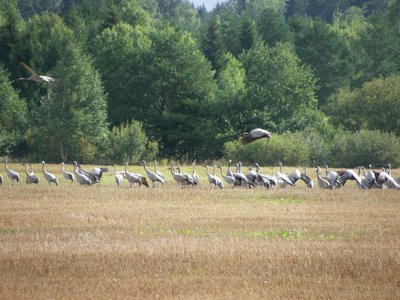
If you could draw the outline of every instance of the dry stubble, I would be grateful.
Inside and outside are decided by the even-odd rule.
[[[333,191],[309,190],[302,186],[288,189],[268,191],[261,189],[250,190],[240,189],[211,190],[206,183],[195,189],[180,189],[171,180],[162,189],[117,187],[111,183],[112,177],[108,176],[102,185],[88,188],[65,184],[50,187],[43,183],[39,186],[7,185],[0,187],[0,298],[174,298],[195,299],[214,298],[219,299],[236,298],[359,298],[396,298],[400,292],[400,266],[399,229],[400,195],[398,191],[360,190],[351,184],[343,189]]]

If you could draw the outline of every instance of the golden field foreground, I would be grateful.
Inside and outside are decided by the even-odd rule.
[[[340,190],[307,189],[302,182],[293,188],[268,190],[262,189],[210,189],[203,174],[203,184],[196,188],[181,189],[171,180],[162,188],[129,188],[127,184],[118,190],[113,181],[113,175],[109,172],[101,184],[90,188],[66,184],[58,174],[61,185],[49,187],[42,177],[39,185],[31,186],[21,183],[13,186],[7,181],[0,189],[0,299],[65,298],[115,298],[242,299],[246,298],[363,299],[394,299],[400,296],[400,192],[395,190],[363,190],[356,188],[353,181]],[[51,171],[60,169],[54,165],[48,167]],[[35,166],[36,173],[41,176],[39,167]],[[5,177],[3,168],[0,173]]]

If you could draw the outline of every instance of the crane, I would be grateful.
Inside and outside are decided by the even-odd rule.
[[[53,84],[55,83],[55,79],[49,76],[40,75],[31,67],[28,64],[22,57],[18,55],[17,58],[18,62],[32,75],[29,77],[24,77],[16,79],[15,81],[22,81],[20,80],[32,81],[40,83]]]
[[[66,179],[64,180],[71,181],[71,185],[73,183],[74,179],[74,178],[73,174],[65,170],[65,166],[64,162],[61,163],[62,169],[63,177]]]
[[[115,177],[115,181],[118,187],[118,188],[122,185],[124,178],[123,174],[126,172],[122,171],[117,171],[116,166],[114,163]]]
[[[249,132],[244,132],[240,140],[241,143],[244,144],[248,144],[259,139],[266,138],[271,138],[271,134],[267,130],[259,128],[255,128],[257,129],[254,129]]]
[[[42,169],[44,177],[47,181],[48,181],[49,185],[53,182],[54,183],[57,185],[58,185],[58,180],[55,175],[52,174],[47,171],[46,172],[45,165],[45,161],[42,161]]]
[[[149,185],[146,179],[143,175],[131,173],[127,171],[128,165],[128,163],[126,163],[125,170],[125,177],[128,181],[130,184],[130,188],[133,185],[139,184],[140,187],[142,184],[147,187],[149,187]]]
[[[164,185],[164,179],[159,175],[154,172],[151,172],[147,167],[145,160],[143,160],[142,163],[144,167],[146,173],[148,177],[152,183],[153,187],[155,187],[155,184],[160,183],[163,185]]]
[[[13,184],[15,182],[13,181],[19,182],[20,178],[18,173],[16,171],[9,169],[8,165],[8,161],[6,159],[5,162],[5,168],[8,176],[11,180]]]
[[[80,172],[79,172],[78,168],[78,164],[75,160],[74,162],[74,171],[76,178],[77,182],[81,185],[91,185],[93,184],[89,177],[88,177]]]
[[[28,172],[27,168],[27,164],[25,163],[23,163],[24,167],[25,167],[26,179],[26,184],[37,184],[39,183],[39,179],[34,173],[32,169],[31,172]]]

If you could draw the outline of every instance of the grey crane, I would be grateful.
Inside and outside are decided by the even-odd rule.
[[[16,171],[9,169],[8,165],[8,161],[6,159],[5,162],[5,168],[8,176],[12,182],[13,183],[15,182],[13,181],[19,182],[20,178],[18,173]]]
[[[246,174],[245,175],[249,182],[251,182],[255,185],[261,183],[258,180],[258,175],[256,171],[255,172],[251,166],[248,169],[248,173]]]
[[[65,170],[65,166],[64,162],[61,163],[63,176],[65,179],[66,180],[71,182],[71,184],[72,184],[74,180],[74,178],[73,174]]]
[[[292,173],[288,175],[289,180],[295,185],[298,180],[302,180],[306,185],[309,188],[313,188],[313,182],[311,178],[307,176],[306,172],[306,168],[304,166],[303,171],[304,169],[304,173],[302,173],[297,169],[295,169]]]
[[[109,169],[105,167],[96,167],[91,171],[87,170],[82,167],[82,165],[78,165],[79,169],[80,172],[85,175],[91,180],[92,184],[95,184],[100,182],[103,174],[104,173],[109,171]]]
[[[258,176],[258,181],[261,182],[264,187],[269,188],[276,186],[277,182],[276,183],[276,178],[270,175],[261,173],[261,169],[258,163],[255,163],[256,168],[256,172]]]
[[[235,182],[236,182],[235,178],[231,175],[224,175],[222,169],[222,167],[220,166],[217,167],[220,169],[221,176],[223,179],[228,185],[228,186],[232,186],[233,189],[235,186]]]
[[[214,175],[209,173],[208,171],[208,167],[209,166],[205,165],[204,166],[206,170],[207,178],[211,186],[212,185],[217,186],[221,188],[221,189],[223,188],[223,184],[221,180]]]
[[[375,184],[376,186],[376,179],[375,174],[372,170],[372,166],[370,165],[368,166],[370,167],[367,173],[365,171],[365,167],[363,166],[359,166],[358,169],[358,175],[360,176],[362,184],[367,188],[371,189]],[[361,175],[361,170],[363,171],[363,175]],[[361,185],[358,186],[361,187]]]
[[[349,170],[340,171],[336,172],[338,173],[338,177],[337,181],[339,182],[341,186],[344,186],[347,181],[350,180],[354,180],[356,181],[358,186],[362,188],[365,188],[364,184],[363,184],[361,179],[355,171],[351,169],[347,169]]]
[[[42,171],[45,179],[48,181],[49,185],[52,183],[56,183],[54,184],[58,185],[58,180],[56,176],[48,172],[45,168],[45,161],[42,161]]]
[[[259,139],[266,138],[270,138],[271,136],[270,132],[267,131],[267,130],[259,128],[257,128],[247,132],[243,133],[242,138],[241,136],[240,142],[243,144],[248,144]]]
[[[189,174],[181,171],[180,164],[178,163],[176,163],[177,170],[179,174],[183,175],[188,177],[190,181],[194,183],[194,185],[197,185],[197,182],[193,179],[192,175]]]
[[[161,177],[162,179],[163,177],[164,183],[167,181],[166,178],[163,173],[159,172],[157,168],[158,164],[156,160],[157,159],[153,159],[154,165],[154,173]]]
[[[173,166],[173,164],[171,164],[169,168],[174,180],[179,184],[183,185],[182,186],[182,187],[190,185],[194,186],[195,184],[195,183],[192,178],[185,174],[175,172],[175,170]]]
[[[387,169],[383,168],[386,171],[383,171],[379,174],[378,181],[383,182],[384,182],[384,185],[388,188],[400,190],[400,184],[397,183],[393,178],[387,171]]]
[[[162,183],[160,184],[164,185],[164,181],[163,177],[162,177],[154,172],[151,172],[148,168],[146,163],[144,159],[142,162],[142,163],[144,167],[146,173],[148,177],[152,183],[152,185],[154,188],[157,183]]]
[[[342,185],[340,181],[339,182],[339,177],[338,172],[330,170],[328,172],[328,166],[329,165],[325,164],[325,179],[326,179],[335,187],[341,187]]]
[[[78,164],[78,169],[79,173],[83,174],[84,175],[88,178],[89,178],[92,185],[93,185],[99,182],[97,176],[91,172],[83,168],[82,165]]]
[[[118,188],[122,185],[124,178],[123,174],[125,174],[125,172],[123,171],[117,171],[116,165],[114,164],[115,177],[115,181],[118,187]]]
[[[149,187],[146,177],[140,174],[131,173],[127,171],[128,165],[128,163],[126,163],[125,170],[125,177],[128,181],[130,183],[130,187],[132,187],[132,185],[134,185],[138,184],[139,186],[143,185],[147,187]]]
[[[323,189],[333,189],[333,185],[330,181],[326,179],[321,176],[320,171],[321,170],[319,166],[317,166],[317,171],[316,169],[317,174],[317,178],[319,187]]]
[[[228,167],[226,175],[229,176],[233,176],[233,172],[231,170],[231,165],[232,161],[230,158],[228,162]]]
[[[79,172],[78,168],[78,164],[75,160],[74,162],[74,171],[77,182],[81,185],[91,185],[93,184],[89,177],[88,177],[84,174],[80,172]]]
[[[55,83],[55,79],[49,76],[41,75],[40,75],[31,67],[28,64],[22,57],[18,55],[17,58],[18,62],[32,75],[28,77],[24,77],[16,79],[15,81],[21,81],[23,80],[28,81],[32,81],[40,83],[52,84]]]
[[[32,168],[31,171],[32,172],[28,172],[27,165],[28,164],[24,163],[23,164],[25,168],[26,180],[26,184],[37,184],[39,183],[39,179],[34,173]]]
[[[255,185],[247,179],[247,178],[242,172],[242,164],[240,161],[236,164],[237,170],[236,168],[236,172],[232,173],[236,181],[235,184],[235,186],[247,186],[247,188],[254,187],[255,187]]]
[[[283,171],[282,164],[283,166],[282,162],[278,162],[280,168],[280,172],[277,172],[277,176],[281,179],[282,183],[281,182],[282,186],[288,185],[293,186],[295,185],[290,179]]]
[[[214,163],[213,168],[213,177],[215,178],[216,186],[217,186],[222,189],[224,186],[224,185],[221,179],[216,175],[215,174],[216,166]]]
[[[193,164],[192,175],[191,175],[193,179],[193,180],[197,186],[200,182],[200,178],[196,171],[196,161],[194,161]]]

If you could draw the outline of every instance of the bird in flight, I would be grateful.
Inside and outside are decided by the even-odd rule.
[[[35,70],[31,68],[28,64],[22,57],[18,55],[17,58],[18,62],[32,75],[29,77],[24,77],[16,79],[15,81],[27,80],[28,81],[33,81],[41,83],[51,84],[55,83],[55,79],[51,77],[42,75],[39,75]]]
[[[243,133],[242,138],[241,136],[240,142],[243,144],[248,144],[259,139],[265,138],[269,138],[271,137],[271,133],[265,129],[257,128],[247,132]]]

